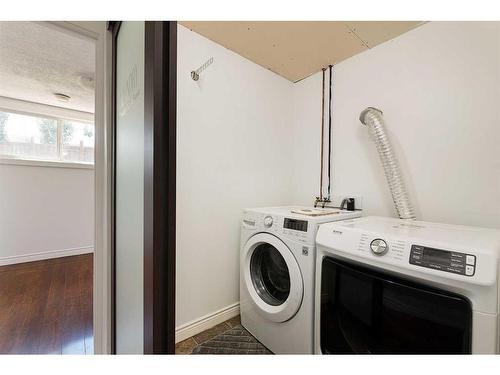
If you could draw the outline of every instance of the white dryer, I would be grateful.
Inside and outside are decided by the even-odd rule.
[[[324,354],[369,353],[396,354],[441,354],[500,353],[500,340],[499,327],[500,293],[499,285],[500,234],[498,230],[378,217],[366,217],[337,223],[329,223],[321,226],[317,235],[315,346],[315,352]]]
[[[293,353],[304,354],[312,354],[314,349],[313,345],[315,241],[317,230],[320,224],[328,222],[353,218],[361,216],[361,211],[328,210],[314,209],[304,207],[289,206],[265,208],[248,209],[244,211],[241,226],[240,283],[240,308],[242,325],[268,349],[277,354]],[[319,216],[296,213],[294,211],[314,214]]]

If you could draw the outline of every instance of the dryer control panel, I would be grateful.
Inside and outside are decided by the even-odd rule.
[[[496,230],[416,221],[411,222],[393,218],[373,217],[364,217],[335,223],[327,223],[320,226],[316,239],[319,253],[337,255],[345,259],[368,264],[379,269],[386,269],[423,280],[438,277],[439,282],[445,281],[446,286],[454,281],[491,286],[498,282],[500,273],[500,231]]]
[[[444,250],[418,245],[412,245],[411,247],[409,263],[414,265],[464,275],[469,276],[473,276],[475,272],[476,260],[476,255]]]

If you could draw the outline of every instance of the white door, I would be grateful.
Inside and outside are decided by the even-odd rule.
[[[244,282],[253,302],[266,318],[275,322],[283,322],[292,318],[297,312],[301,305],[303,296],[303,281],[299,266],[293,254],[283,241],[273,235],[266,233],[260,233],[251,237],[244,246],[242,253],[242,271],[244,275]]]

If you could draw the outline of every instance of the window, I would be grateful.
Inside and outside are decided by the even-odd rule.
[[[62,157],[63,161],[93,163],[94,161],[94,125],[87,123],[69,121],[63,120],[62,125],[63,129],[62,133]]]
[[[32,115],[4,112],[0,112],[0,157],[30,160],[37,160],[94,164],[94,124],[90,122],[80,122],[57,118],[49,118]]]

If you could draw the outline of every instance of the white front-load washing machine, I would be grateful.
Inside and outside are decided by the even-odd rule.
[[[240,276],[240,301],[241,323],[252,335],[271,351],[277,354],[295,353],[300,354],[312,354],[314,349],[313,333],[314,303],[315,237],[320,224],[335,221],[354,218],[361,216],[361,211],[352,211],[325,209],[315,209],[304,207],[289,206],[265,208],[249,209],[244,211],[241,226]]]
[[[500,280],[500,230],[370,216],[337,223],[328,223],[321,226],[317,235],[315,346],[317,353],[328,354],[367,353],[392,354],[437,354],[500,353]]]

